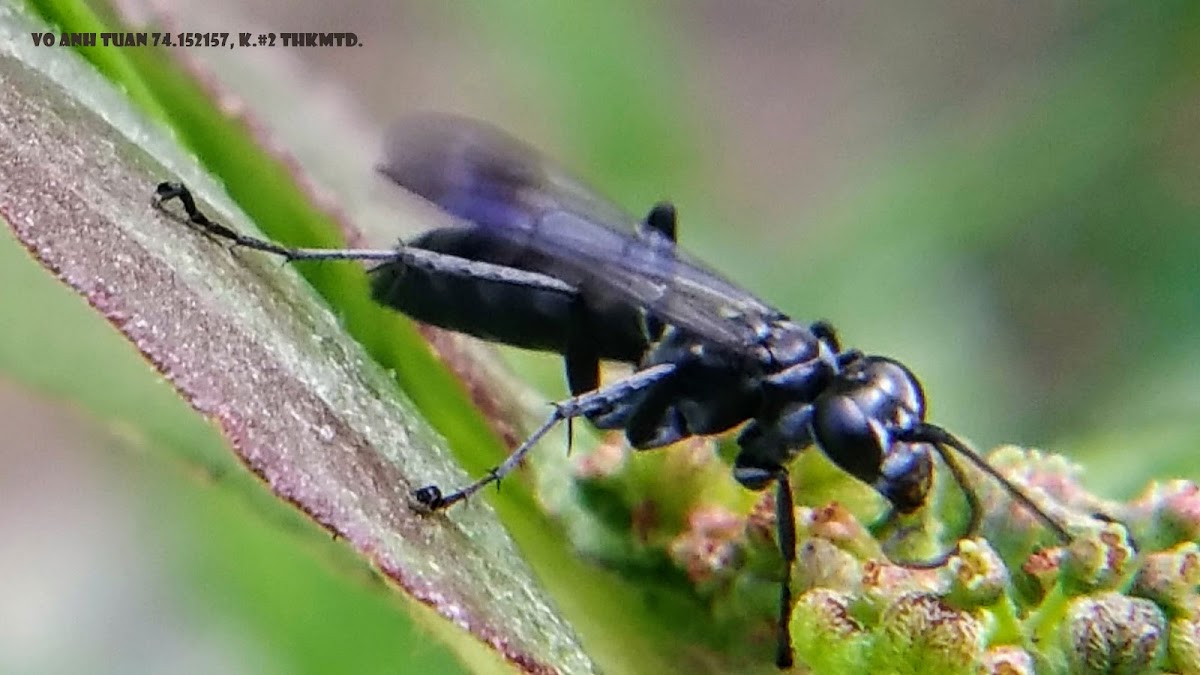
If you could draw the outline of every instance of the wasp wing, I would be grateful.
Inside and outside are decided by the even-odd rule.
[[[677,251],[670,239],[651,229],[638,230],[638,221],[546,161],[536,150],[490,126],[460,117],[430,116],[415,118],[396,127],[389,138],[380,172],[401,186],[434,203],[468,223],[475,245],[474,257],[559,278],[577,289],[590,302],[635,304],[657,319],[732,349],[742,349],[760,339],[764,323],[781,314],[710,269]]]

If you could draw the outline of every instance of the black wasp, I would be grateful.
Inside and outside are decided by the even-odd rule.
[[[914,512],[924,505],[933,480],[933,452],[939,454],[966,497],[971,514],[965,536],[974,535],[981,518],[979,501],[950,448],[984,471],[1066,543],[1070,538],[1064,528],[952,433],[925,421],[924,393],[914,374],[896,360],[842,348],[830,324],[800,324],[676,249],[676,211],[669,203],[656,204],[640,222],[549,166],[532,149],[488,126],[457,118],[427,116],[396,128],[379,171],[392,181],[441,207],[460,220],[391,250],[294,249],[236,233],[201,214],[184,185],[160,183],[154,203],[180,198],[192,224],[233,244],[276,254],[289,261],[347,259],[378,261],[371,273],[373,298],[420,321],[505,344],[562,354],[572,397],[556,404],[553,414],[499,466],[466,487],[447,493],[432,485],[417,490],[414,497],[427,508],[442,510],[513,471],[530,448],[557,423],[582,416],[601,429],[623,429],[633,448],[657,448],[689,436],[721,433],[744,423],[733,471],[737,482],[754,491],[776,484],[777,539],[788,570],[797,557],[794,512],[787,463],[799,452],[816,445],[838,466],[877,490],[892,506],[892,516]],[[785,573],[780,594],[777,665],[784,669],[792,664],[789,618],[791,605],[790,573]],[[605,359],[635,364],[634,374],[600,387],[599,363]],[[956,551],[952,548],[934,559],[903,564],[922,567],[940,565]]]

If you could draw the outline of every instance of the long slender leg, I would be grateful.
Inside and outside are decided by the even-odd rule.
[[[563,355],[569,390],[572,395],[576,396],[597,389],[599,385],[600,352],[595,337],[592,319],[585,300],[582,296],[577,295],[572,303],[568,324],[566,348]]]
[[[591,319],[586,302],[581,295],[576,295],[569,314],[567,339],[563,356],[569,391],[573,397],[599,388],[600,380],[600,353],[591,329]],[[570,454],[573,447],[574,431],[574,418],[567,418],[567,453]]]
[[[790,619],[792,603],[791,577],[796,559],[796,533],[795,512],[789,474],[784,470],[780,470],[776,477],[776,509],[778,542],[785,565],[784,577],[780,589],[779,623],[778,627],[776,664],[779,669],[789,669],[793,663],[793,650],[790,629]]]
[[[198,208],[188,188],[181,183],[165,182],[158,185],[152,200],[153,205],[174,218],[179,217],[165,210],[164,203],[176,198],[182,203],[189,223],[207,235],[228,241],[233,245],[277,255],[289,262],[333,260],[369,260],[398,263],[427,270],[440,274],[568,295],[576,295],[578,290],[561,280],[547,275],[412,247],[402,246],[396,249],[324,249],[292,248],[271,241],[243,235],[220,223],[211,220]]]
[[[417,490],[413,496],[421,505],[430,510],[438,510],[446,508],[469,497],[491,483],[496,483],[518,466],[524,457],[544,435],[560,422],[607,409],[627,396],[664,378],[675,370],[675,364],[665,363],[635,373],[629,377],[606,387],[573,397],[554,404],[554,410],[544,423],[513,451],[505,461],[474,482],[446,495],[436,486],[427,486]]]
[[[317,249],[291,248],[269,241],[243,235],[224,225],[211,220],[198,208],[188,188],[181,183],[173,182],[162,182],[157,187],[151,203],[156,207],[165,211],[163,204],[175,198],[180,200],[191,224],[207,234],[229,241],[234,245],[279,255],[289,262],[300,260],[394,260],[397,256],[397,251],[393,249]]]

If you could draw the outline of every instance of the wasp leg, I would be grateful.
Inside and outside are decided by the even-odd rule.
[[[422,487],[415,492],[414,497],[427,510],[441,510],[467,498],[488,485],[499,481],[520,464],[524,457],[545,434],[562,421],[608,409],[623,399],[668,376],[675,370],[675,364],[661,364],[638,372],[625,379],[604,388],[569,398],[554,404],[554,410],[547,420],[513,451],[505,461],[471,484],[445,495],[436,485]]]

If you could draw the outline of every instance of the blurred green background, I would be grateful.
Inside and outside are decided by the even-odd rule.
[[[277,139],[328,123],[350,127],[367,140],[389,121],[413,110],[449,110],[491,121],[537,146],[636,214],[663,197],[678,203],[683,246],[798,319],[830,319],[848,345],[902,359],[923,378],[935,420],[983,447],[1012,442],[1065,453],[1085,464],[1087,484],[1109,497],[1128,497],[1152,477],[1200,478],[1192,459],[1200,434],[1200,4],[1184,0],[1149,3],[883,3],[571,2],[215,2],[201,12],[178,0],[163,3],[177,31],[355,31],[364,44],[356,49],[267,49],[191,55],[257,110],[245,75],[304,81],[308,99],[287,102],[287,118],[261,116]],[[100,596],[65,603],[60,611],[135,617],[160,630],[176,671],[329,672],[337,663],[361,671],[405,672],[398,662],[442,672],[456,668],[449,656],[417,635],[405,642],[386,610],[332,633],[326,621],[261,615],[273,597],[261,578],[248,542],[263,541],[275,527],[237,536],[215,518],[207,481],[144,469],[141,457],[91,451],[112,446],[111,433],[74,433],[76,422],[45,421],[106,416],[103,407],[76,407],[73,392],[45,386],[36,372],[77,366],[93,346],[61,331],[62,316],[87,310],[30,264],[6,235],[0,243],[3,407],[0,423],[11,439],[0,484],[0,560],[17,566],[0,577],[7,606],[28,630],[0,629],[0,671],[17,672],[72,670],[49,645],[60,639],[63,623],[93,629],[53,612],[67,573],[38,564],[25,535],[32,528],[89,547],[121,542],[110,574],[129,580],[131,560],[148,567],[135,575],[150,601],[114,582],[90,581]],[[146,637],[115,635],[102,646],[127,658],[92,662],[92,672],[157,672],[163,662],[120,646]],[[551,397],[562,394],[560,366],[554,358],[512,353],[510,359]],[[376,161],[376,146],[322,149],[360,168]],[[341,563],[296,571],[298,583],[343,576]],[[103,518],[83,519],[76,505],[93,491],[106,507]],[[89,480],[90,491],[57,482],[49,477],[78,474]],[[336,172],[314,170],[316,184],[338,189]],[[32,609],[52,628],[38,641]],[[368,605],[378,596],[369,584],[357,584]],[[250,561],[234,570],[221,567],[231,558]]]

